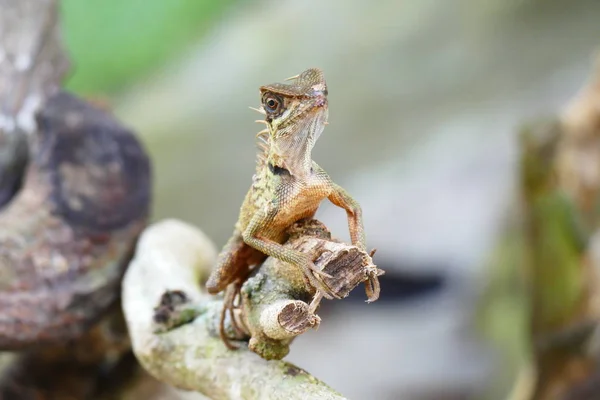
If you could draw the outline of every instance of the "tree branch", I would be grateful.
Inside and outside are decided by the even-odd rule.
[[[222,300],[213,300],[200,289],[199,282],[207,277],[216,257],[216,251],[209,239],[192,226],[173,220],[158,223],[148,228],[142,235],[134,258],[130,265],[123,282],[123,306],[135,354],[143,366],[156,378],[179,388],[196,391],[215,399],[243,398],[298,399],[312,398],[325,399],[340,399],[344,398],[325,384],[298,367],[283,361],[267,361],[246,349],[228,350],[218,337],[217,330],[222,304]],[[155,304],[166,308],[165,292],[180,303],[188,311],[193,310],[194,320],[174,329],[156,333],[157,324],[154,317],[163,314],[152,311]]]
[[[52,0],[0,0],[0,71],[0,131],[10,134],[18,128],[31,132],[35,129],[34,114],[45,99],[59,90],[61,81],[69,66],[61,44],[56,1]]]
[[[0,188],[0,206],[5,205],[19,188],[27,162],[27,138],[25,134],[35,131],[34,115],[47,98],[58,91],[62,79],[68,68],[68,61],[61,44],[57,13],[56,0],[0,0]]]

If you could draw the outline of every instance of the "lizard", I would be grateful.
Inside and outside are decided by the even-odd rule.
[[[312,148],[328,123],[328,91],[323,72],[317,68],[312,68],[286,80],[290,83],[273,83],[259,87],[261,106],[258,110],[266,118],[257,121],[267,126],[257,134],[259,149],[253,181],[244,199],[234,231],[217,258],[216,265],[206,283],[207,292],[215,295],[225,290],[224,303],[220,324],[220,335],[227,347],[234,348],[229,342],[224,330],[224,319],[229,309],[235,329],[233,314],[234,304],[242,285],[254,267],[259,265],[269,256],[292,264],[301,269],[310,284],[328,299],[339,298],[317,276],[329,276],[314,266],[314,255],[302,253],[282,246],[288,237],[286,232],[295,222],[313,217],[322,201],[326,199],[346,211],[352,244],[364,251],[366,247],[361,207],[357,201],[332,179],[311,157]]]

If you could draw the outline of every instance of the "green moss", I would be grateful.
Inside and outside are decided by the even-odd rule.
[[[261,335],[258,337],[252,337],[249,343],[249,348],[253,351],[259,355],[264,359],[269,360],[280,360],[284,358],[289,352],[289,343],[284,341],[272,340]]]

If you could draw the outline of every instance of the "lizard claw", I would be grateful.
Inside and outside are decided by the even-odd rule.
[[[314,263],[310,262],[308,265],[308,267],[314,274],[319,275],[325,277],[329,279],[333,279],[333,276],[321,270],[314,265]]]
[[[301,265],[304,273],[309,282],[307,283],[313,288],[322,293],[323,296],[328,299],[340,299],[342,298],[338,295],[322,281],[315,275],[322,275],[332,279],[331,275],[325,273],[317,268],[312,261],[306,263]],[[310,287],[307,289],[311,289]]]

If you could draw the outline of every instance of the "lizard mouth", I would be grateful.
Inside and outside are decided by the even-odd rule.
[[[320,92],[319,93],[316,97],[315,102],[315,107],[323,107],[327,106],[327,100],[326,93]]]

